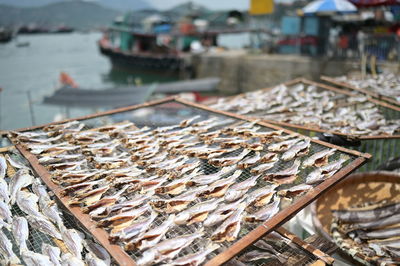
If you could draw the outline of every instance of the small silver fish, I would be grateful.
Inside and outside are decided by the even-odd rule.
[[[206,258],[208,254],[209,254],[220,247],[219,245],[211,243],[212,244],[207,245],[205,248],[198,252],[181,257],[176,259],[172,262],[168,264],[164,265],[167,266],[182,266],[186,265],[195,266],[200,265]]]
[[[1,219],[6,221],[9,224],[11,224],[13,219],[12,220],[12,216],[11,209],[10,211],[9,205],[2,201],[0,201],[0,217]]]
[[[48,244],[43,242],[42,247],[42,254],[48,256],[50,260],[53,264],[55,266],[61,266],[60,259],[61,261],[60,254],[61,256],[61,252],[59,248]]]
[[[0,253],[4,258],[5,259],[7,264],[12,264],[10,265],[16,264],[20,264],[20,261],[13,251],[13,247],[11,242],[3,232],[4,231],[0,230]]]
[[[288,161],[296,157],[300,157],[306,155],[309,151],[310,144],[310,140],[308,139],[304,141],[302,141],[297,143],[284,153],[283,154],[281,158],[285,161]]]
[[[245,203],[241,203],[233,213],[220,225],[212,235],[211,238],[212,241],[217,242],[230,241],[228,242],[234,241],[237,237],[240,231],[240,226],[244,210],[246,206],[246,204]]]
[[[313,184],[321,182],[326,179],[332,176],[341,168],[343,163],[349,159],[349,157],[345,155],[344,155],[338,160],[330,163],[326,165],[316,169],[312,172],[306,177],[306,184],[312,185]]]
[[[109,238],[111,242],[122,241],[128,241],[132,239],[141,233],[147,230],[158,215],[157,213],[153,211],[150,216],[150,217],[137,221],[134,222],[128,226],[123,228],[124,229],[116,230],[111,230]]]
[[[251,169],[250,172],[253,174],[261,174],[270,169],[273,168],[276,162],[277,161],[272,161],[274,162],[269,162],[262,164],[259,165]]]
[[[326,149],[324,150],[314,154],[305,160],[304,161],[302,166],[303,168],[315,166],[316,167],[320,167],[326,165],[328,162],[328,158],[336,152],[336,149]]]
[[[53,265],[53,264],[48,256],[28,250],[25,250],[21,252],[21,255],[26,265],[43,266]]]
[[[218,180],[211,184],[201,193],[198,195],[201,197],[209,198],[214,197],[222,197],[229,188],[230,186],[234,184],[235,180],[242,174],[242,170],[236,170],[233,175],[230,176],[226,178]]]
[[[222,222],[227,218],[235,211],[242,201],[246,199],[246,197],[244,197],[236,201],[226,204],[221,204],[213,213],[209,214],[208,218],[204,221],[203,226],[208,227],[213,226]]]
[[[238,168],[243,169],[250,167],[256,164],[261,158],[260,153],[258,152],[256,152],[255,155],[244,160],[239,163],[238,164]]]
[[[9,190],[7,182],[3,179],[0,179],[0,199],[3,199],[4,202],[8,204],[10,200],[9,194]]]
[[[0,155],[0,179],[4,179],[5,176],[7,171],[7,163],[5,158],[3,157],[5,156]]]
[[[18,206],[25,214],[38,217],[44,218],[42,214],[39,211],[38,204],[37,206],[38,198],[35,194],[25,191],[22,190],[17,193],[17,197],[16,202]]]
[[[10,165],[15,168],[18,169],[28,168],[23,164],[21,164],[21,163],[14,160],[7,154],[6,153],[5,157]]]
[[[86,239],[83,243],[84,247],[90,252],[105,263],[105,265],[109,266],[111,263],[111,258],[108,252],[100,245],[90,240]]]
[[[240,198],[245,194],[246,194],[248,190],[257,184],[257,181],[260,176],[258,175],[253,177],[252,177],[245,180],[236,184],[232,185],[226,193],[224,197],[225,201],[230,202],[234,201]]]
[[[190,224],[201,222],[205,220],[210,212],[217,208],[222,199],[213,199],[211,200],[205,201],[197,204],[193,206],[188,209],[181,212],[176,217],[174,222],[179,225],[181,224],[192,225]]]
[[[82,259],[83,241],[83,237],[80,232],[74,229],[66,229],[66,230],[62,232],[62,239],[68,249],[73,255],[79,259]]]
[[[247,215],[244,219],[248,222],[261,222],[266,221],[272,217],[277,213],[279,212],[280,199],[279,197],[275,197],[272,203],[269,204],[264,207],[258,211],[253,214]]]
[[[279,196],[291,198],[307,191],[313,188],[313,186],[305,184],[299,184],[301,185],[297,185],[290,188],[281,190],[277,193]]]
[[[257,189],[248,194],[246,201],[249,207],[253,205],[257,207],[262,206],[263,206],[269,203],[276,191],[275,190],[278,186],[274,184],[273,185],[265,186]]]
[[[165,240],[157,244],[143,253],[141,257],[137,261],[137,265],[141,266],[146,265],[151,265],[167,260],[172,259],[178,255],[182,249],[188,246],[196,239],[204,235],[205,234],[201,231],[195,233],[187,235],[182,235],[178,237]]]
[[[21,189],[28,186],[32,184],[34,177],[29,174],[29,170],[25,168],[18,170],[14,176],[11,180],[9,187],[9,191],[11,203],[12,205],[15,203],[17,194]]]
[[[292,166],[281,171],[280,171],[273,173],[269,173],[265,174],[264,179],[267,180],[273,180],[274,183],[281,184],[286,184],[294,182],[294,181],[297,177],[297,175],[300,171],[299,172],[299,167],[301,163],[299,159],[296,159]]]
[[[61,266],[86,266],[85,262],[78,258],[73,255],[74,254],[68,253],[64,253],[61,258],[62,260]]]
[[[14,238],[18,245],[21,251],[23,250],[27,250],[28,249],[26,243],[28,239],[29,235],[29,229],[27,220],[23,217],[15,217],[12,223],[12,231]]]
[[[29,225],[38,230],[53,237],[61,240],[62,238],[61,234],[60,233],[57,229],[51,222],[44,218],[33,216],[27,216],[27,219],[29,223]]]
[[[87,253],[85,258],[85,262],[86,260],[88,266],[107,266],[107,264],[102,260],[90,253]]]
[[[223,177],[227,174],[233,171],[236,168],[233,166],[229,166],[231,167],[225,167],[221,169],[221,170],[217,172],[212,174],[202,175],[196,176],[196,178],[191,181],[191,185],[207,185],[212,183]]]
[[[267,149],[272,152],[281,152],[289,150],[290,148],[301,140],[300,138],[295,138],[297,139],[292,139],[285,141],[280,142],[269,145]]]

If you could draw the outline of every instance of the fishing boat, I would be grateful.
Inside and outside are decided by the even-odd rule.
[[[11,40],[13,36],[12,31],[2,27],[0,27],[0,43],[6,43],[10,41],[11,41]]]
[[[112,26],[107,29],[98,44],[101,53],[110,59],[114,67],[128,69],[154,70],[169,71],[172,73],[176,73],[188,67],[191,53],[195,50],[198,52],[204,50],[208,47],[217,46],[217,38],[218,32],[212,32],[198,29],[200,28],[193,23],[193,20],[187,18],[174,22],[160,15],[153,15],[146,18],[139,25],[131,22],[132,20],[127,13],[123,18],[117,19],[113,22]]]

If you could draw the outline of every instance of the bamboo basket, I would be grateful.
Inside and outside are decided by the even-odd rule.
[[[338,209],[344,209],[350,206],[359,205],[366,202],[377,202],[385,200],[389,202],[400,201],[400,174],[386,171],[374,171],[376,172],[371,172],[352,174],[346,179],[340,182],[314,202],[311,206],[313,222],[316,229],[319,233],[331,241],[330,229],[332,218],[332,214],[331,210]]]

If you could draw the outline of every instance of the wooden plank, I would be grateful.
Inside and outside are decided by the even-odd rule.
[[[293,204],[281,211],[272,218],[267,221],[250,232],[224,251],[216,256],[205,264],[207,266],[216,265],[220,265],[228,261],[237,255],[247,247],[251,245],[269,233],[289,220],[297,213],[328,190],[351,173],[352,172],[366,162],[366,158],[359,157],[338,172],[333,176],[314,188],[304,195]]]
[[[294,243],[306,251],[312,254],[324,262],[329,265],[331,265],[334,263],[334,259],[328,255],[317,248],[308,243],[304,242],[304,241],[294,234],[293,234],[284,228],[282,227],[278,227],[280,228],[275,229],[275,231],[291,240]]]
[[[275,125],[263,121],[259,121],[261,119],[252,118],[245,116],[224,111],[214,109],[210,107],[195,103],[191,102],[185,100],[180,98],[176,98],[175,101],[190,106],[205,110],[214,113],[223,115],[234,118],[251,122],[258,122],[255,123],[276,130],[282,130],[288,134],[293,134],[297,133],[288,129],[284,129]],[[357,156],[360,156],[368,159],[372,157],[372,155],[367,153],[363,153],[345,148],[329,143],[323,141],[310,138],[310,141],[319,144],[332,148],[334,148],[340,151]]]
[[[69,197],[60,195],[61,188],[59,186],[52,182],[50,173],[48,172],[46,168],[41,165],[36,157],[20,145],[16,145],[16,147],[21,153],[29,162],[33,168],[42,180],[55,195],[65,208],[73,214],[78,221],[82,224],[85,229],[89,231],[92,235],[110,254],[116,261],[119,265],[126,266],[136,265],[132,258],[124,251],[122,247],[110,243],[108,239],[108,233],[104,229],[97,227],[88,214],[84,214],[79,206],[72,207],[67,204]]]

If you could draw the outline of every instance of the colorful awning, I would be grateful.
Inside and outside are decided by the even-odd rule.
[[[348,0],[358,7],[372,7],[377,6],[400,5],[400,0]]]

